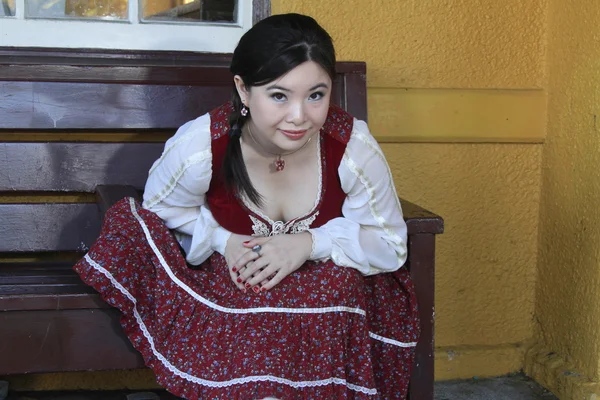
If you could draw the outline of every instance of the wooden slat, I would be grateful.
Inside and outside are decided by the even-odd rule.
[[[7,285],[12,286],[19,285],[23,286],[48,285],[66,285],[81,284],[81,281],[73,270],[67,270],[57,273],[51,270],[41,270],[37,273],[34,272],[30,274],[29,271],[18,270],[7,273],[2,266],[0,269],[0,293],[5,293],[2,287]],[[30,290],[26,289],[23,293]]]
[[[97,51],[78,51],[58,50],[38,51],[22,49],[0,49],[0,129],[46,129],[53,130],[76,129],[174,129],[186,122],[203,114],[229,99],[233,88],[228,56],[218,55],[201,55],[189,53],[139,52],[126,53]],[[360,62],[341,62],[336,65],[338,71],[332,100],[360,119],[366,119],[366,93],[365,64]]]
[[[100,219],[97,204],[0,204],[0,248],[0,252],[31,252],[54,251],[84,251],[95,241],[100,229]]]
[[[106,62],[102,65],[90,65],[42,64],[21,64],[18,68],[11,68],[14,64],[2,64],[0,58],[0,71],[4,74],[2,80],[45,82],[77,82],[122,84],[129,83],[183,85],[188,85],[208,87],[212,86],[232,88],[232,76],[226,66],[198,66],[176,65],[167,66],[163,65],[124,65],[118,61],[114,61],[110,64]]]
[[[97,204],[78,204],[0,204],[0,217],[3,222],[0,226],[0,252],[75,251],[84,251],[91,245],[99,233],[100,225],[100,213]],[[443,229],[443,219],[411,203],[403,202],[409,235],[420,233],[441,233]]]
[[[174,129],[186,122],[207,112],[231,98],[231,85],[219,87],[201,86],[177,86],[104,83],[40,82],[0,82],[0,129],[7,129],[158,129]]]
[[[130,185],[138,189],[143,189],[151,165],[160,155],[165,146],[161,143],[66,143],[50,142],[52,143],[0,143],[0,191],[50,191],[73,192],[93,192],[98,184],[111,184]]]
[[[0,49],[0,58],[2,64],[15,65],[86,65],[107,66],[114,65],[117,59],[120,65],[141,65],[146,66],[175,65],[206,66],[228,66],[231,58],[231,54],[214,54],[180,51],[150,51],[116,50],[78,49],[56,48],[9,47]]]
[[[115,83],[6,81],[0,83],[0,129],[116,129],[120,130],[135,129],[175,129],[185,123],[213,109],[231,98],[231,83],[221,86],[147,85]],[[344,76],[340,75],[340,79],[332,96],[332,101],[344,108],[359,119],[366,119],[366,111],[361,111],[366,105],[366,86],[362,88],[358,94],[347,95],[349,89],[343,85],[350,82],[363,87],[366,83],[357,75],[352,76],[352,80],[344,82]]]
[[[60,267],[53,267],[48,263],[16,263],[12,264],[0,264],[0,298],[19,297],[28,296],[32,297],[36,296],[95,293],[93,289],[83,284],[76,272],[72,268],[73,263],[65,264],[61,264]],[[2,300],[0,300],[0,310],[3,307]]]
[[[118,66],[126,66],[139,68],[140,73],[130,76],[127,81],[148,82],[152,80],[158,82],[157,75],[148,73],[163,68],[190,69],[196,73],[184,74],[172,74],[167,81],[159,81],[166,84],[173,83],[189,82],[200,85],[216,81],[225,81],[217,75],[211,75],[209,70],[227,71],[231,60],[231,54],[215,54],[179,51],[146,51],[120,50],[29,48],[0,48],[0,80],[48,80],[52,81],[87,80],[94,79],[104,73],[103,80],[123,81],[123,76],[109,73],[109,67]],[[365,62],[336,62],[336,72],[342,74],[346,74],[360,72],[365,73]],[[46,69],[31,69],[28,74],[24,74],[22,68],[27,66],[50,67]],[[51,67],[69,66],[84,67],[78,69],[68,70]],[[154,68],[149,70],[144,68]]]
[[[125,337],[119,323],[119,312],[114,309],[96,309],[92,310],[28,311],[18,311],[0,312],[0,361],[0,375],[6,374],[60,371],[102,370],[113,369],[130,369],[143,367],[143,361]]]
[[[35,296],[44,295],[57,295],[61,296],[67,294],[75,294],[94,293],[94,291],[91,287],[83,285],[78,277],[74,276],[54,283],[50,282],[29,283],[0,285],[0,292],[2,296],[17,296],[19,297],[29,295]]]
[[[59,310],[82,309],[111,308],[105,302],[101,300],[100,295],[96,293],[83,293],[55,294],[13,295],[4,295],[0,294],[0,311],[40,310]]]

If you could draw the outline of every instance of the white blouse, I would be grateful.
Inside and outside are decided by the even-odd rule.
[[[313,248],[310,259],[322,261],[330,259],[337,265],[355,268],[365,275],[395,271],[405,263],[407,256],[407,229],[390,170],[383,153],[364,121],[355,119],[350,139],[337,172],[343,189],[347,196],[342,207],[342,217],[336,218],[317,228],[303,227],[312,234]],[[218,224],[207,207],[206,196],[212,176],[212,163],[210,121],[209,113],[181,126],[173,137],[167,141],[162,155],[151,167],[145,189],[143,207],[155,213],[165,221],[167,227],[175,230],[177,239],[187,254],[187,261],[194,266],[202,263],[215,251],[224,254],[226,245],[231,233]],[[264,235],[266,232],[255,231],[255,235]],[[293,229],[297,232],[304,229]]]

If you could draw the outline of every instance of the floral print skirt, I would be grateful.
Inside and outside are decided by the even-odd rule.
[[[412,283],[405,267],[395,272],[366,277],[351,268],[337,266],[331,262],[308,262],[270,291],[257,294],[252,291],[242,292],[232,282],[223,256],[216,253],[200,266],[191,268],[186,262],[173,235],[158,216],[144,209],[132,199],[127,197],[108,210],[100,236],[87,254],[74,267],[84,281],[96,289],[106,302],[122,311],[121,325],[129,339],[155,373],[159,383],[175,395],[188,399],[261,399],[267,397],[282,399],[405,399],[419,331],[417,306]]]

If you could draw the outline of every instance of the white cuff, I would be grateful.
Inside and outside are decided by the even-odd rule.
[[[216,226],[213,232],[211,244],[211,248],[216,251],[222,255],[225,255],[225,251],[227,243],[232,233],[220,226]]]
[[[318,227],[320,228],[309,229],[308,232],[310,232],[312,236],[312,251],[309,260],[322,260],[329,259],[331,256],[333,244],[332,239],[325,227]]]

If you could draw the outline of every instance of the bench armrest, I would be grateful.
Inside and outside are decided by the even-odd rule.
[[[441,217],[415,204],[400,198],[402,208],[405,221],[406,221],[409,236],[415,234],[425,233],[432,234],[441,234],[444,230],[444,222]]]
[[[134,187],[127,185],[99,185],[95,187],[96,202],[101,212],[102,220],[106,212],[110,207],[120,200],[126,197],[132,197],[141,202],[142,198],[139,192]]]

